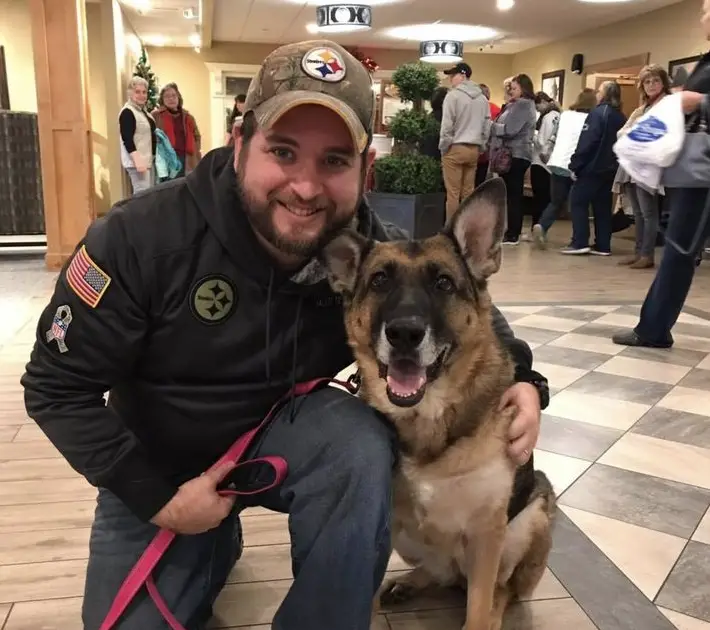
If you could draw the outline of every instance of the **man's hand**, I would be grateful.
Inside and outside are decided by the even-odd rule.
[[[217,527],[228,516],[234,505],[235,497],[222,497],[217,492],[217,485],[234,469],[234,463],[228,462],[214,470],[206,472],[202,475],[183,484],[175,495],[156,515],[151,522],[159,527],[167,529],[179,534],[199,534]]]
[[[536,388],[529,383],[520,382],[514,385],[507,390],[502,397],[500,407],[501,409],[511,406],[517,407],[518,412],[509,429],[509,456],[519,465],[523,465],[528,461],[537,442],[540,428],[541,411],[539,394]]]

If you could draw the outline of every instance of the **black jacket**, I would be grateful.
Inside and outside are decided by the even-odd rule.
[[[623,127],[626,121],[625,115],[619,110],[607,104],[601,104],[593,109],[589,114],[582,129],[576,150],[571,159],[569,168],[577,176],[600,174],[614,174],[618,168],[618,160],[613,150],[614,145],[617,140],[618,131]]]
[[[257,240],[238,201],[232,151],[225,147],[209,153],[189,176],[154,188],[122,202],[91,225],[80,245],[110,280],[95,308],[82,301],[68,283],[69,263],[62,269],[51,301],[40,317],[34,349],[22,380],[27,411],[71,465],[92,484],[112,491],[140,518],[148,520],[172,497],[180,484],[213,464],[241,434],[255,425],[295,382],[332,376],[354,361],[345,336],[341,303],[312,264],[300,272],[298,282],[276,268]],[[515,338],[503,316],[495,310],[495,328],[516,359],[519,380],[530,380],[532,356],[528,344]],[[359,230],[377,240],[402,237],[404,233],[390,225],[387,230],[365,204],[359,208]],[[66,329],[64,352],[49,332],[56,313],[64,317],[68,305],[73,316]],[[107,406],[102,395],[110,390]]]

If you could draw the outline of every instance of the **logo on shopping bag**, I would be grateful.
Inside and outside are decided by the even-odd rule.
[[[654,142],[664,137],[668,132],[668,126],[661,120],[653,115],[637,123],[628,135],[629,139],[641,143],[647,143]]]

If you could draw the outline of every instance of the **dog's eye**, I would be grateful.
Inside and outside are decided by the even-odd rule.
[[[389,278],[387,274],[383,271],[379,271],[374,274],[373,275],[370,280],[370,286],[375,289],[381,288],[387,284]]]
[[[454,282],[449,276],[445,275],[440,275],[436,280],[435,286],[437,290],[447,293],[451,293],[455,288]]]

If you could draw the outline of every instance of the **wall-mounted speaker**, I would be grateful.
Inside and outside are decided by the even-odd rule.
[[[584,58],[582,54],[578,53],[573,56],[571,64],[571,71],[576,74],[581,74],[583,70],[584,62]]]

